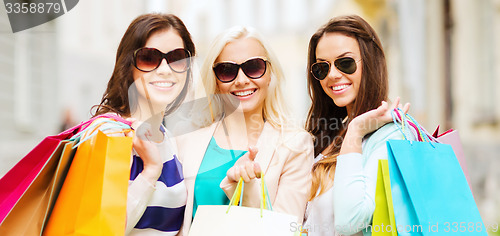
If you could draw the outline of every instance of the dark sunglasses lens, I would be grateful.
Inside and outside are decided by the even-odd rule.
[[[357,68],[356,63],[354,59],[349,57],[345,57],[345,58],[336,59],[334,63],[336,67],[337,68],[342,72],[346,74],[353,74],[356,70]]]
[[[168,63],[173,71],[178,72],[184,72],[188,70],[190,61],[189,54],[187,50],[180,48],[169,52],[166,54],[166,58]]]
[[[311,71],[314,77],[319,80],[323,80],[328,74],[330,66],[327,62],[316,62],[318,63],[314,63],[311,67]]]
[[[249,78],[256,79],[261,77],[265,74],[266,70],[266,61],[260,58],[254,58],[256,59],[251,59],[245,62],[241,65],[241,67],[243,71]]]
[[[151,71],[157,68],[159,65],[162,59],[162,54],[158,50],[151,48],[142,48],[136,52],[135,63],[136,61],[136,66],[139,70],[146,71]]]
[[[239,68],[239,66],[235,64],[231,63],[221,63],[214,67],[214,72],[217,78],[222,82],[230,82],[236,78]]]

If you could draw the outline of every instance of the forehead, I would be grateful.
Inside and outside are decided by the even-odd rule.
[[[329,60],[337,58],[343,56],[348,56],[359,57],[360,53],[359,46],[356,38],[343,34],[336,32],[331,33],[327,33],[322,36],[318,42],[316,50],[316,58],[321,59]]]
[[[184,48],[184,44],[182,39],[179,34],[175,30],[171,29],[164,29],[166,30],[162,30],[155,32],[149,36],[144,47],[154,48],[158,49],[164,53],[165,53],[177,48]]]
[[[260,42],[256,39],[252,38],[241,38],[230,42],[226,44],[221,52],[217,58],[215,62],[226,61],[230,61],[238,63],[244,63],[248,58],[257,57],[266,57],[266,52],[264,48]]]

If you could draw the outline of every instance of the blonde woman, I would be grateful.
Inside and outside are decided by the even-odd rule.
[[[284,77],[278,61],[262,38],[251,28],[235,27],[228,30],[216,38],[201,69],[201,76],[198,92],[208,97],[207,103],[195,109],[191,117],[202,129],[178,137],[179,155],[184,167],[184,174],[188,191],[188,198],[183,229],[186,235],[199,205],[227,205],[241,176],[245,182],[243,206],[259,207],[260,175],[264,174],[266,183],[274,210],[297,216],[297,221],[301,223],[311,184],[310,170],[312,166],[313,154],[312,138],[305,130],[292,127],[287,119],[289,112],[284,98],[283,89]]]

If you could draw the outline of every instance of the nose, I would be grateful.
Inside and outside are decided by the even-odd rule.
[[[237,77],[235,79],[235,85],[238,86],[244,85],[249,83],[251,79],[246,76],[241,68],[239,68],[238,71]]]
[[[159,66],[156,70],[157,73],[160,74],[167,74],[172,73],[172,71],[165,58],[163,58]]]
[[[339,79],[344,75],[335,67],[336,66],[332,64],[329,72],[327,77],[329,78],[338,79]]]

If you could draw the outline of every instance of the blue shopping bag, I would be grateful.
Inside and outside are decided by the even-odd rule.
[[[397,228],[399,235],[445,235],[449,234],[472,235],[487,235],[487,233],[465,176],[451,146],[447,144],[435,143],[424,137],[425,142],[404,140],[387,140],[389,170],[394,210]],[[407,116],[413,123],[418,124],[413,118]],[[405,119],[401,127],[405,127]]]

